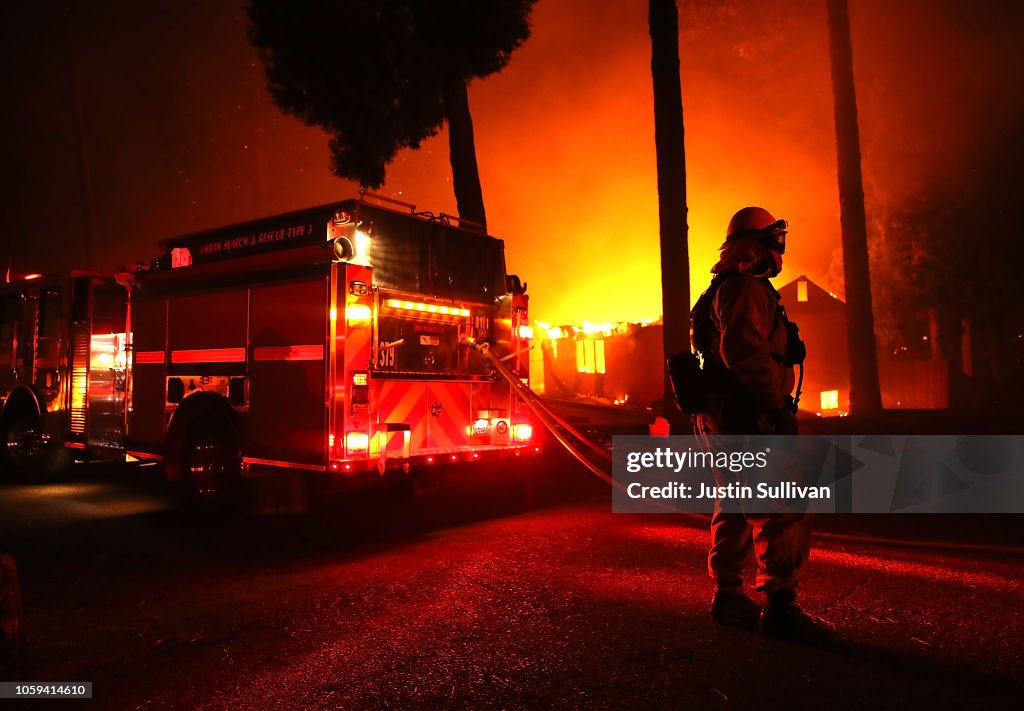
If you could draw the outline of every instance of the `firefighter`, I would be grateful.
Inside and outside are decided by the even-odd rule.
[[[732,217],[711,284],[692,312],[694,348],[704,356],[704,368],[714,383],[706,412],[696,418],[699,431],[714,434],[797,434],[796,404],[790,394],[795,386],[794,367],[805,355],[796,327],[789,322],[769,279],[778,275],[782,268],[788,224],[760,207],[744,207]],[[802,642],[818,643],[827,641],[832,629],[825,623],[804,613],[795,602],[799,572],[810,550],[809,520],[806,514],[746,514],[736,502],[718,500],[712,522],[712,542],[708,561],[710,574],[716,586],[711,608],[712,617],[721,624],[761,629],[766,635]],[[753,556],[757,564],[756,588],[766,596],[763,608],[744,594],[742,572]]]

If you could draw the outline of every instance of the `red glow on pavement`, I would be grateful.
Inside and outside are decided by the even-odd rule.
[[[701,523],[697,521],[697,527],[691,527],[691,523],[700,515],[694,513],[692,520],[688,515],[684,525],[666,526],[639,526],[630,528],[630,535],[637,539],[663,544],[692,546],[696,545],[703,546],[707,544],[708,532],[704,530]],[[708,519],[707,527],[710,527],[710,519]]]
[[[939,561],[946,557],[929,551],[916,552],[910,555],[896,549],[889,555],[881,554],[877,555],[818,547],[814,554],[815,559],[833,565],[854,569],[870,569],[913,578],[930,583],[941,583],[960,588],[1009,593],[1020,589],[1022,581],[981,570],[954,569]]]
[[[839,545],[823,537],[814,541],[811,559],[816,564],[825,564],[853,570],[884,571],[898,576],[915,578],[924,583],[942,583],[957,587],[1007,593],[1020,588],[1020,581],[986,570],[983,562],[971,563],[972,571],[962,567],[954,569],[943,562],[948,555],[936,551],[893,548],[884,548],[875,553],[844,550],[834,546]],[[629,527],[627,535],[641,542],[655,543],[672,547],[701,548],[708,546],[710,518],[699,514],[686,515],[685,525],[648,525]]]

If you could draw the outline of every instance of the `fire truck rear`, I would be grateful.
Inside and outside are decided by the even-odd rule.
[[[89,450],[99,455],[120,456],[124,432],[124,405],[126,390],[125,290],[111,277],[81,272],[59,275],[27,275],[0,285],[0,476],[15,475],[37,481],[54,472],[67,458],[68,449]]]
[[[517,277],[506,274],[502,241],[400,203],[360,198],[171,240],[153,269],[137,273],[131,291],[129,316],[132,341],[126,448],[136,458],[162,457],[168,478],[186,483],[203,499],[232,498],[244,475],[259,469],[284,469],[321,474],[343,485],[358,486],[380,480],[381,475],[456,462],[471,462],[535,452],[527,411],[506,381],[498,378],[477,352],[460,344],[467,339],[489,341],[523,383],[528,382],[528,299]]]

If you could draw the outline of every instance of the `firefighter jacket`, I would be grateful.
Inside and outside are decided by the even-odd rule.
[[[736,386],[722,405],[726,409],[747,411],[751,416],[782,410],[786,403],[786,397],[793,389],[795,382],[793,367],[785,362],[788,338],[786,325],[778,293],[767,279],[740,273],[723,280],[717,288],[710,310],[712,327],[709,331],[709,341],[704,357],[711,367],[725,367]]]

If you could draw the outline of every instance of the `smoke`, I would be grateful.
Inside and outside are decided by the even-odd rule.
[[[22,13],[3,33],[17,51],[18,86],[30,86],[18,125],[4,129],[4,151],[26,176],[3,216],[6,253],[17,235],[23,271],[49,271],[54,252],[72,254],[91,220],[94,266],[102,269],[155,256],[158,241],[169,236],[354,195],[357,187],[331,176],[325,135],[281,114],[269,101],[256,52],[247,44],[242,4],[189,2],[169,6],[106,0],[73,7],[68,63],[50,50],[61,3]],[[469,86],[479,161],[491,232],[506,240],[508,267],[529,282],[533,317],[556,323],[654,318],[660,314],[657,203],[646,4],[627,0],[540,0],[533,13],[533,34],[503,72]],[[782,283],[803,274],[837,292],[833,259],[839,244],[834,132],[824,0],[721,1],[679,0],[693,299],[705,287],[730,215],[743,205],[760,204],[792,224]],[[1019,186],[1015,164],[993,159],[1021,124],[1021,7],[1011,2],[968,4],[947,0],[850,0],[868,218],[923,193],[966,196],[998,172],[997,184]],[[443,134],[395,160],[383,192],[433,211],[455,212]],[[84,181],[73,169],[77,153],[68,87],[78,95]],[[351,27],[338,29],[339,52]]]

